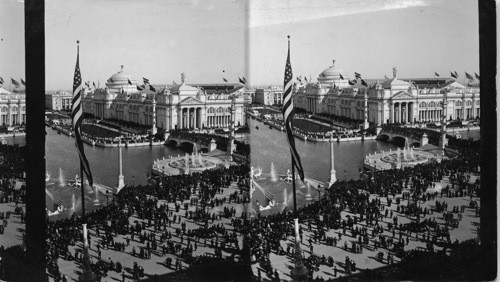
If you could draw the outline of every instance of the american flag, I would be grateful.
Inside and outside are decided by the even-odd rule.
[[[286,64],[284,79],[284,91],[283,114],[285,122],[285,127],[287,135],[287,139],[289,144],[290,150],[292,157],[292,165],[296,167],[298,171],[301,180],[304,181],[304,174],[301,162],[300,157],[297,152],[295,146],[295,141],[294,137],[292,133],[292,120],[294,113],[293,101],[292,96],[292,80],[293,76],[290,61],[290,41],[288,41],[288,54]]]
[[[72,113],[73,128],[75,135],[75,144],[78,150],[80,160],[80,164],[88,179],[90,187],[93,187],[93,180],[92,175],[90,169],[89,163],[85,155],[84,150],[83,144],[81,136],[81,123],[83,119],[83,114],[81,106],[81,96],[83,88],[82,83],[81,75],[79,65],[79,49],[78,47],[77,56],[77,60],[75,70],[73,88]],[[83,180],[82,182],[82,188],[83,186]]]

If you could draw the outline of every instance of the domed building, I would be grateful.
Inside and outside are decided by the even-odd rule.
[[[335,61],[334,59],[332,66],[331,66],[320,73],[318,77],[318,81],[320,85],[326,88],[337,87],[341,88],[348,87],[349,87],[349,76],[345,74],[345,72],[341,69],[336,66],[335,65]]]
[[[326,114],[350,119],[361,123],[363,128],[367,128],[370,123],[377,125],[395,123],[409,124],[420,122],[440,123],[444,109],[441,106],[445,92],[448,102],[446,110],[447,119],[471,120],[480,117],[480,90],[478,86],[471,85],[465,86],[451,78],[437,78],[397,79],[397,69],[393,67],[393,78],[379,79],[364,79],[366,85],[361,84],[359,79],[349,80],[348,76],[338,67],[333,64],[318,75],[317,82],[298,81],[294,86],[294,93],[293,97],[295,107],[301,108],[314,115]]]
[[[120,71],[111,76],[107,81],[104,88],[97,87],[93,88],[89,86],[85,89],[82,103],[84,112],[98,118],[105,119],[114,119],[131,122],[142,125],[149,125],[153,127],[153,132],[158,128],[165,131],[172,129],[228,128],[231,122],[231,113],[232,95],[236,96],[234,104],[234,119],[236,127],[245,124],[244,100],[242,96],[244,88],[241,84],[197,84],[193,86],[185,83],[185,74],[181,75],[182,84],[166,85],[154,85],[153,90],[147,85],[138,85],[136,80],[130,75],[124,72],[122,66]]]

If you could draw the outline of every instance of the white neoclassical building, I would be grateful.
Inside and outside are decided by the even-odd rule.
[[[186,76],[182,74],[182,83],[175,85],[159,86],[155,85],[156,92],[149,90],[138,90],[136,80],[123,71],[123,65],[121,70],[108,79],[104,88],[86,88],[83,99],[83,111],[99,118],[109,118],[132,122],[143,125],[152,125],[155,116],[156,127],[166,130],[187,128],[191,129],[212,128],[228,128],[231,121],[231,107],[234,99],[234,123],[237,127],[245,124],[244,100],[243,95],[244,89],[241,84],[197,84],[189,85],[184,82]]]
[[[0,124],[8,126],[14,125],[18,125],[26,123],[26,97],[24,87],[20,90],[15,90],[11,92],[1,87],[0,88]]]
[[[57,111],[64,110],[71,110],[72,102],[72,97],[73,99],[72,93],[71,93],[67,91],[59,91],[55,92],[49,92],[45,94],[45,108],[51,110]]]
[[[310,83],[297,82],[294,86],[294,103],[295,107],[301,108],[313,114],[324,113],[360,120],[364,120],[367,114],[367,121],[378,125],[392,123],[437,122],[441,120],[443,99],[447,102],[445,110],[448,119],[456,119],[467,120],[480,117],[480,90],[477,83],[466,86],[450,78],[440,78],[398,79],[396,67],[393,71],[393,78],[379,80],[366,78],[367,86],[362,85],[359,78],[356,82],[349,80],[349,76],[336,66],[332,65],[320,74],[316,83]]]
[[[279,86],[267,86],[269,87],[261,88],[257,88],[255,91],[255,97],[254,102],[259,104],[268,105],[283,104],[283,87]]]

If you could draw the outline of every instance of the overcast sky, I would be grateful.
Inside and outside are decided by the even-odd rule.
[[[11,77],[20,82],[21,77],[25,81],[25,66],[24,25],[24,3],[13,0],[6,0],[4,1],[0,1],[0,77],[2,77],[6,83],[3,85],[6,89],[11,90]]]
[[[294,75],[311,75],[315,80],[320,72],[329,67],[334,59],[345,74],[352,77],[355,70],[365,78],[382,78],[386,75],[391,76],[393,67],[398,67],[398,77],[432,77],[435,72],[448,77],[450,69],[456,71],[463,77],[465,72],[479,72],[479,46],[477,0],[335,0],[289,0],[277,1],[255,0],[206,0],[178,1],[148,0],[46,0],[46,89],[71,89],[76,57],[76,40],[80,40],[80,67],[84,81],[100,81],[101,85],[124,64],[124,70],[138,80],[145,76],[153,83],[179,82],[181,72],[186,73],[186,83],[218,83],[224,75],[230,82],[237,82],[237,77],[245,75],[252,84],[282,84],[286,57],[287,35],[291,35],[291,59]],[[24,20],[23,3],[16,0],[5,0],[0,3],[0,75],[6,80],[24,78]]]
[[[243,76],[245,63],[244,50],[245,44],[244,35],[246,23],[245,16],[245,6],[243,2],[222,0],[187,1],[139,0],[77,0],[73,1],[61,0],[47,0],[46,5],[46,71],[47,89],[71,88],[76,56],[76,41],[80,39],[80,67],[84,81],[100,81],[101,85],[124,64],[124,70],[137,80],[142,81],[142,77],[148,78],[152,84],[179,82],[181,73],[186,73],[186,83],[222,82],[223,74],[230,82],[237,82],[239,76]]]
[[[336,60],[336,65],[352,78],[355,71],[362,74],[364,78],[383,78],[385,74],[392,78],[392,67],[398,67],[398,77],[432,77],[435,71],[442,76],[450,77],[449,70],[455,70],[464,78],[464,71],[470,73],[479,72],[479,51],[478,14],[477,1],[463,0],[398,0],[339,0],[335,1],[321,0],[297,0],[271,1],[259,0],[250,2],[250,77],[252,82],[258,84],[282,84],[286,57],[287,35],[291,35],[291,62],[294,75],[311,75],[315,82],[319,73],[333,64],[331,60]]]

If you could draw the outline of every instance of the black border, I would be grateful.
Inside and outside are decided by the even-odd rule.
[[[46,236],[45,187],[45,130],[44,126],[45,98],[45,73],[44,10],[45,6],[44,0],[28,0],[24,1],[25,37],[26,97],[27,118],[26,125],[26,154],[27,172],[26,229],[26,253],[31,273],[26,273],[26,278],[37,278],[31,281],[43,281],[47,279],[46,272]]]

